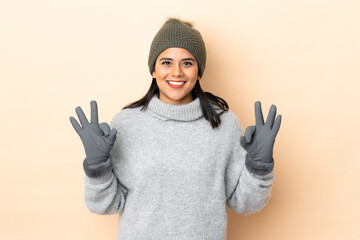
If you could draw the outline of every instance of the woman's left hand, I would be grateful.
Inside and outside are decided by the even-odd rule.
[[[254,174],[262,176],[267,174],[272,171],[274,166],[273,153],[273,148],[276,136],[279,130],[281,122],[281,115],[278,115],[275,121],[274,121],[276,114],[276,106],[274,105],[271,106],[267,118],[265,125],[264,122],[260,101],[255,102],[255,103],[255,113],[256,125],[250,126],[246,128],[244,136],[240,136],[240,143],[243,148],[247,151],[245,164],[249,171]]]

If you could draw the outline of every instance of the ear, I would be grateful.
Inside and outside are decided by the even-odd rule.
[[[155,78],[156,78],[155,70],[154,72],[153,70],[152,77]]]

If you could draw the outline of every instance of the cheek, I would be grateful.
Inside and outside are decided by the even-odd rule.
[[[192,71],[188,74],[191,74],[191,78],[193,79],[197,79],[198,73],[198,67],[194,67],[194,68],[190,70]]]
[[[159,80],[159,78],[156,78],[157,87],[158,86],[162,86],[163,82],[164,81]]]
[[[198,75],[198,71],[197,70],[195,71],[191,71],[191,73],[189,73],[189,77],[196,82]]]
[[[155,76],[158,78],[162,79],[163,78],[167,75],[167,71],[166,70],[159,67],[155,72]]]

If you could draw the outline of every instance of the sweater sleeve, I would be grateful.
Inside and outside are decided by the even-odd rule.
[[[245,215],[256,212],[264,207],[269,199],[274,176],[273,171],[264,176],[255,176],[248,171],[245,165],[245,158],[246,152],[240,144],[240,137],[243,132],[241,124],[235,114],[233,124],[234,128],[230,135],[231,148],[229,158],[229,160],[226,171],[226,187],[227,201],[229,208],[240,214]]]
[[[119,213],[124,208],[126,200],[126,196],[128,192],[128,188],[123,184],[119,180],[113,170],[112,170],[103,176],[94,178],[85,175],[85,201],[86,205],[90,212],[101,214],[114,214]],[[119,161],[118,146],[116,146],[118,142],[116,139],[114,146],[111,151],[108,161]],[[114,128],[114,122],[114,118],[110,124],[110,128]]]
[[[106,175],[102,177],[98,178],[91,178],[85,175],[85,202],[87,207],[91,212],[99,214],[115,214],[120,212],[123,208],[126,200],[127,188],[121,184],[117,178],[112,171]]]

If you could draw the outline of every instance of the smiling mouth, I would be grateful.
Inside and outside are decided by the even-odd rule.
[[[167,81],[168,83],[169,84],[173,86],[180,86],[184,85],[186,81]]]
[[[184,86],[186,81],[166,81],[169,87],[174,88],[172,89],[176,89],[179,88],[179,89],[183,87]]]

